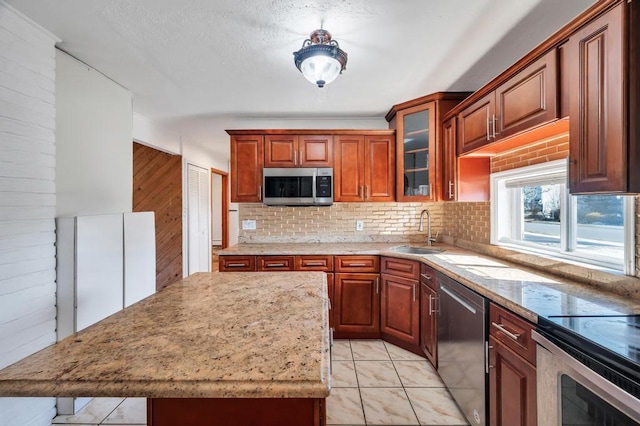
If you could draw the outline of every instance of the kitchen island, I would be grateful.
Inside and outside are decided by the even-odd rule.
[[[0,396],[121,397],[148,397],[148,425],[190,424],[229,425],[271,424],[284,425],[324,425],[325,400],[330,390],[330,342],[327,311],[328,305],[326,276],[318,272],[297,272],[293,273],[199,273],[186,278],[84,330],[38,352],[0,371]]]

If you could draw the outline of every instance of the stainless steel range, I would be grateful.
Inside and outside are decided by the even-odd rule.
[[[640,424],[640,315],[627,316],[559,316],[539,317],[537,330],[532,334],[538,345],[537,357],[538,399],[538,419],[540,425],[574,425],[623,426]]]

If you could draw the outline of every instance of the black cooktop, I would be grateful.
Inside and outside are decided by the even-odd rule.
[[[640,315],[628,316],[551,316],[538,318],[538,331],[558,345],[568,353],[611,381],[618,381],[613,377],[605,370],[609,369],[631,380],[640,388]]]

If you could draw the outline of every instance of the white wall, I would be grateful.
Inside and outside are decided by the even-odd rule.
[[[0,0],[0,237],[0,369],[55,342],[56,338],[55,275],[55,170],[56,150],[54,134],[55,126],[55,37]],[[0,398],[0,424],[4,426],[49,425],[55,413],[55,398]]]
[[[56,54],[56,186],[57,200],[56,217],[131,212],[132,208],[132,100],[130,92],[98,72],[63,52],[58,50]]]

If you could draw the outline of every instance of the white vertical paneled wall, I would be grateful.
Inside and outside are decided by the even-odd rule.
[[[5,3],[0,0],[0,369],[56,341],[55,272],[55,208],[56,204],[55,183],[55,38]],[[0,398],[0,424],[4,426],[16,425],[49,425],[55,413],[55,398]]]

